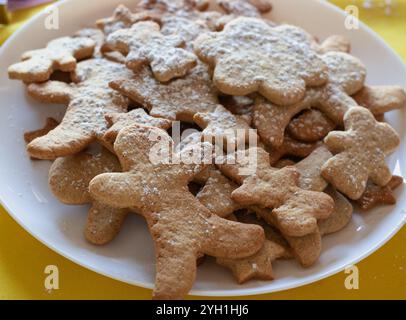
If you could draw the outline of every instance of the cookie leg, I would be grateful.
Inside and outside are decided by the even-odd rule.
[[[89,211],[87,222],[85,230],[85,236],[87,240],[93,244],[98,245],[102,245],[112,241],[119,232],[124,221],[128,214],[128,210],[124,209],[116,209],[96,201],[93,204]]]
[[[195,279],[197,266],[196,261],[196,253],[191,251],[192,246],[183,243],[172,245],[170,240],[165,243],[163,239],[164,235],[161,234],[159,238],[155,236],[156,264],[156,271],[155,288],[153,294],[153,299],[158,300],[179,300],[184,298],[188,293],[192,287]],[[175,236],[172,243],[176,243],[177,240]]]

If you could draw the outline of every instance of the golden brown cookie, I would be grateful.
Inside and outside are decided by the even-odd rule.
[[[182,38],[185,43],[187,50],[193,51],[192,43],[199,35],[210,31],[210,30],[205,22],[200,20],[193,20],[179,16],[169,15],[162,18],[162,22],[161,33],[166,36],[177,35]]]
[[[317,49],[316,50],[321,54],[323,54],[329,52],[339,52],[350,53],[351,49],[351,44],[349,40],[349,39],[344,36],[340,35],[332,35],[325,39],[322,43],[317,45]]]
[[[332,153],[323,145],[316,149],[307,157],[301,161],[295,164],[295,166],[298,170],[300,174],[299,183],[299,187],[306,190],[320,191],[324,191],[328,184],[326,180],[322,177],[321,173],[322,167],[327,160],[333,157]]]
[[[46,48],[28,51],[23,54],[21,58],[23,61],[12,65],[8,68],[8,74],[11,79],[16,79],[21,80],[27,83],[38,82],[43,82],[48,80],[53,72],[57,70],[68,72],[74,71],[78,60],[80,60],[91,57],[94,51],[95,46],[95,42],[89,38],[85,37],[62,37],[51,41],[47,44]]]
[[[271,27],[261,19],[240,17],[227,24],[222,32],[202,34],[194,43],[196,55],[214,68],[213,82],[221,92],[231,95],[246,95],[257,91],[275,103],[283,105],[287,105],[299,102],[303,98],[307,86],[315,86],[324,84],[327,80],[325,64],[311,48],[310,36],[300,28],[286,25],[275,27]]]
[[[117,77],[127,77],[132,72],[124,66],[104,59],[90,59],[79,63],[75,72],[72,77],[76,83],[68,84],[56,81],[50,81],[39,84],[29,84],[28,89],[29,95],[39,101],[47,103],[61,103],[69,105],[61,123],[47,134],[32,141],[27,147],[28,152],[33,158],[44,159],[51,159],[74,154],[84,149],[96,139],[101,140],[108,127],[104,114],[125,112],[130,102],[120,94],[109,88],[108,83]]]
[[[272,6],[270,2],[266,0],[216,0],[217,4],[228,14],[231,14],[236,16],[255,17],[260,17],[262,13],[267,13],[272,10]]]
[[[218,105],[214,111],[206,113],[200,112],[195,114],[193,119],[196,124],[203,129],[203,136],[206,141],[211,141],[221,148],[221,146],[227,150],[233,150],[238,146],[248,144],[251,142],[256,143],[258,137],[253,129],[251,129],[247,122],[242,118],[233,114],[221,105]]]
[[[291,137],[300,141],[309,142],[316,142],[322,140],[328,133],[336,128],[336,124],[326,116],[320,111],[316,109],[311,109],[305,111],[297,117],[292,120],[287,127],[287,131]]]
[[[317,220],[329,217],[334,208],[333,200],[324,193],[305,190],[299,187],[300,174],[296,168],[292,167],[287,167],[280,169],[272,168],[268,162],[260,163],[257,158],[258,165],[255,172],[248,176],[243,178],[238,173],[240,164],[229,164],[235,162],[232,157],[226,155],[226,161],[219,165],[220,170],[225,174],[238,181],[242,181],[242,185],[232,193],[233,200],[245,206],[257,206],[273,209],[272,214],[279,230],[283,233],[290,236],[304,236],[313,232],[317,227]],[[249,156],[249,150],[244,153]],[[256,152],[251,149],[251,153]]]
[[[335,233],[343,229],[351,220],[353,211],[353,207],[346,197],[338,192],[330,186],[324,191],[328,194],[333,198],[335,205],[334,211],[329,218],[323,220],[319,220],[318,223],[319,229],[322,236],[330,234]]]
[[[123,5],[119,5],[114,11],[112,16],[108,18],[99,19],[96,23],[97,27],[107,36],[119,30],[129,28],[133,25],[138,22],[151,20],[160,23],[163,12],[157,8],[154,10],[143,8],[143,6],[136,6],[134,14],[130,9]]]
[[[353,107],[345,114],[344,121],[345,131],[333,131],[325,138],[325,142],[330,150],[335,156],[327,161],[323,167],[322,171],[323,177],[327,180],[339,191],[345,194],[351,199],[356,200],[360,198],[364,192],[369,178],[374,183],[380,186],[386,185],[392,177],[391,172],[385,162],[385,157],[394,151],[399,145],[399,137],[395,131],[389,124],[377,122],[371,112],[365,108],[361,107]]]
[[[232,199],[231,195],[234,190],[238,188],[238,185],[233,182],[223,175],[219,170],[211,169],[208,173],[208,177],[202,189],[197,193],[196,198],[206,207],[213,213],[223,218],[226,218],[234,212],[242,208],[239,204]],[[200,181],[203,179],[200,177]]]
[[[256,224],[264,228],[266,238],[262,249],[254,255],[247,258],[237,259],[225,259],[219,258],[215,261],[220,265],[226,267],[231,270],[238,283],[242,284],[252,279],[269,280],[273,280],[274,278],[272,262],[278,259],[287,259],[291,258],[291,253],[288,245],[284,239],[271,227],[263,221],[257,219],[253,214],[238,214],[235,220],[243,223]]]
[[[155,245],[156,255],[156,284],[154,292],[154,299],[179,299],[184,297],[192,287],[196,273],[196,257],[202,253],[216,257],[231,258],[243,258],[256,253],[263,246],[264,236],[263,229],[257,226],[240,224],[223,219],[213,214],[205,207],[188,191],[187,186],[194,176],[206,166],[202,164],[188,164],[182,161],[178,163],[164,164],[164,159],[151,157],[151,152],[159,154],[166,152],[160,148],[172,148],[173,142],[166,132],[156,128],[138,126],[134,125],[121,130],[116,140],[115,149],[125,173],[113,173],[100,175],[90,182],[90,191],[93,197],[99,201],[120,208],[132,207],[146,218]],[[173,155],[174,159],[183,159],[189,155],[192,150],[187,148],[180,154]]]
[[[128,68],[137,71],[144,66],[150,66],[156,79],[162,82],[165,82],[177,77],[182,77],[197,64],[197,58],[193,53],[189,52],[182,48],[185,44],[184,40],[178,35],[165,36],[161,33],[159,24],[150,21],[135,23],[130,29],[122,29],[110,34],[107,38],[107,43],[110,48],[117,50],[126,55],[126,64]]]
[[[360,198],[356,202],[361,209],[365,211],[370,210],[379,205],[392,205],[396,204],[396,198],[393,191],[403,183],[403,178],[399,176],[394,175],[386,186],[379,186],[369,181],[364,192]]]
[[[353,97],[359,105],[364,107],[368,109],[376,116],[380,116],[389,111],[402,108],[406,106],[406,93],[402,87],[398,86],[366,86]]]
[[[127,113],[116,113],[106,114],[105,118],[108,123],[109,129],[105,133],[103,137],[104,145],[109,146],[109,151],[115,151],[113,146],[117,136],[121,129],[134,124],[140,124],[148,126],[160,128],[166,130],[170,128],[172,124],[172,121],[165,119],[152,117],[145,112],[142,108],[131,110],[131,111]]]
[[[49,177],[49,184],[52,192],[60,201],[66,204],[73,205],[92,204],[88,214],[87,224],[85,230],[85,236],[88,241],[94,244],[100,245],[105,244],[113,240],[120,230],[125,218],[130,211],[126,209],[117,209],[94,200],[89,193],[88,187],[91,180],[96,176],[102,173],[109,172],[120,172],[121,168],[118,160],[113,154],[103,149],[100,153],[92,154],[84,152],[68,157],[56,159],[50,168]]]
[[[270,155],[270,161],[271,165],[275,164],[277,161],[286,156],[292,156],[301,158],[305,158],[315,150],[320,144],[318,143],[308,143],[299,141],[292,138],[288,135],[286,135],[283,142],[282,146],[277,148],[273,148],[269,149]]]
[[[312,108],[318,109],[329,118],[337,124],[342,124],[344,114],[351,106],[357,106],[357,104],[350,96],[357,92],[363,87],[366,74],[366,69],[358,59],[350,55],[340,52],[330,52],[321,56],[328,68],[329,81],[326,85],[315,88],[311,88],[307,90],[304,99],[298,103],[287,106],[281,106],[270,102],[263,98],[258,97],[254,106],[253,123],[254,127],[258,129],[258,133],[265,144],[274,147],[280,147],[283,143],[285,130],[294,116],[304,110]]]
[[[151,116],[180,121],[193,122],[194,115],[199,112],[209,112],[215,110],[218,104],[217,93],[211,82],[207,67],[202,64],[198,64],[186,77],[173,80],[165,84],[161,83],[154,78],[151,72],[148,68],[144,68],[136,73],[127,77],[118,77],[109,84],[112,88],[147,108]]]

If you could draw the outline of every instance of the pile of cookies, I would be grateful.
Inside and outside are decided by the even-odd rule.
[[[392,191],[404,181],[401,177],[393,176],[384,160],[400,144],[398,134],[384,120],[384,113],[406,106],[406,93],[399,86],[369,86],[365,84],[366,68],[359,59],[349,54],[351,44],[342,36],[332,36],[321,42],[297,26],[278,25],[260,16],[273,8],[266,0],[218,0],[216,11],[208,11],[209,2],[204,0],[142,0],[131,9],[119,5],[111,17],[97,21],[97,28],[81,30],[74,35],[53,40],[45,48],[24,53],[22,61],[9,67],[9,78],[25,81],[29,95],[40,102],[65,104],[68,108],[61,122],[48,118],[45,128],[25,134],[28,153],[33,159],[54,160],[49,175],[50,188],[57,198],[69,205],[91,204],[84,236],[92,243],[102,245],[114,239],[128,214],[139,214],[146,218],[156,249],[156,281],[154,299],[181,299],[193,286],[198,263],[202,263],[206,255],[214,257],[219,265],[229,268],[240,284],[252,279],[273,280],[272,262],[278,259],[294,259],[304,267],[312,266],[320,256],[322,237],[340,230],[350,222],[354,205],[366,211],[382,204],[393,204],[397,201]],[[169,148],[157,153],[169,155],[171,161],[153,161],[150,154],[155,152],[158,144]],[[180,141],[173,140],[177,120],[182,134]],[[185,161],[193,153],[200,161]]]

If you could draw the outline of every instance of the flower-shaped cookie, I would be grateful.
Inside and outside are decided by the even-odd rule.
[[[109,87],[109,82],[119,77],[128,77],[132,72],[123,65],[102,59],[90,59],[79,63],[73,77],[75,83],[68,84],[57,81],[50,81],[40,84],[29,84],[28,93],[37,100],[47,103],[63,103],[68,105],[66,113],[61,123],[47,134],[32,141],[26,148],[32,157],[40,159],[54,159],[76,153],[84,149],[96,139],[102,140],[103,135],[108,128],[104,114],[126,112],[129,103],[128,99]]]
[[[326,68],[325,64],[311,48],[310,36],[303,30],[294,26],[284,25],[276,27],[271,27],[261,19],[241,17],[229,22],[222,32],[204,34],[195,40],[195,52],[202,60],[210,64],[214,69],[213,81],[222,93],[233,95],[245,95],[255,92],[259,92],[273,102],[282,105],[288,105],[298,102],[303,98],[307,86],[316,86],[324,84],[327,80]]]
[[[8,72],[10,79],[18,79],[27,82],[40,82],[47,81],[53,72],[57,70],[68,72],[75,71],[77,60],[85,59],[92,56],[96,44],[92,39],[84,37],[62,37],[51,41],[47,44],[46,48],[35,50],[25,52],[22,56],[23,61],[12,65],[9,67]]]

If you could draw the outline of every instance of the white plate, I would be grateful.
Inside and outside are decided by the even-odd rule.
[[[20,82],[8,80],[6,70],[25,50],[42,47],[47,41],[58,36],[71,34],[81,27],[90,26],[98,18],[110,15],[114,7],[121,3],[131,6],[134,0],[115,0],[91,1],[72,0],[59,3],[61,30],[45,31],[44,24],[45,13],[39,14],[15,34],[0,50],[0,134],[2,138],[0,162],[0,199],[14,219],[31,234],[47,246],[71,260],[87,268],[112,278],[151,289],[154,281],[154,257],[153,246],[144,221],[135,215],[130,218],[116,240],[104,247],[92,246],[85,241],[82,234],[88,208],[61,205],[51,194],[47,185],[47,175],[50,163],[46,161],[31,161],[25,153],[25,145],[22,139],[23,132],[41,127],[47,116],[62,117],[63,107],[36,103],[24,95],[24,87]],[[309,269],[302,269],[293,261],[275,262],[276,281],[271,282],[251,281],[244,285],[237,285],[228,271],[210,262],[199,268],[198,277],[192,295],[233,296],[266,293],[300,286],[327,277],[364,258],[379,248],[399,230],[405,221],[406,213],[402,208],[406,208],[405,188],[397,191],[399,201],[396,206],[384,207],[364,215],[355,214],[353,221],[345,230],[324,238],[322,255],[318,263]],[[406,69],[399,57],[379,38],[362,24],[359,30],[348,31],[344,27],[344,13],[327,3],[313,0],[273,0],[275,9],[271,16],[275,21],[297,24],[322,39],[331,34],[343,34],[351,39],[354,54],[362,59],[368,68],[368,84],[399,84],[406,88]],[[405,136],[406,120],[404,110],[389,113],[387,118],[402,137],[402,144],[398,152],[389,159],[390,166],[398,175],[406,170],[406,140]]]

